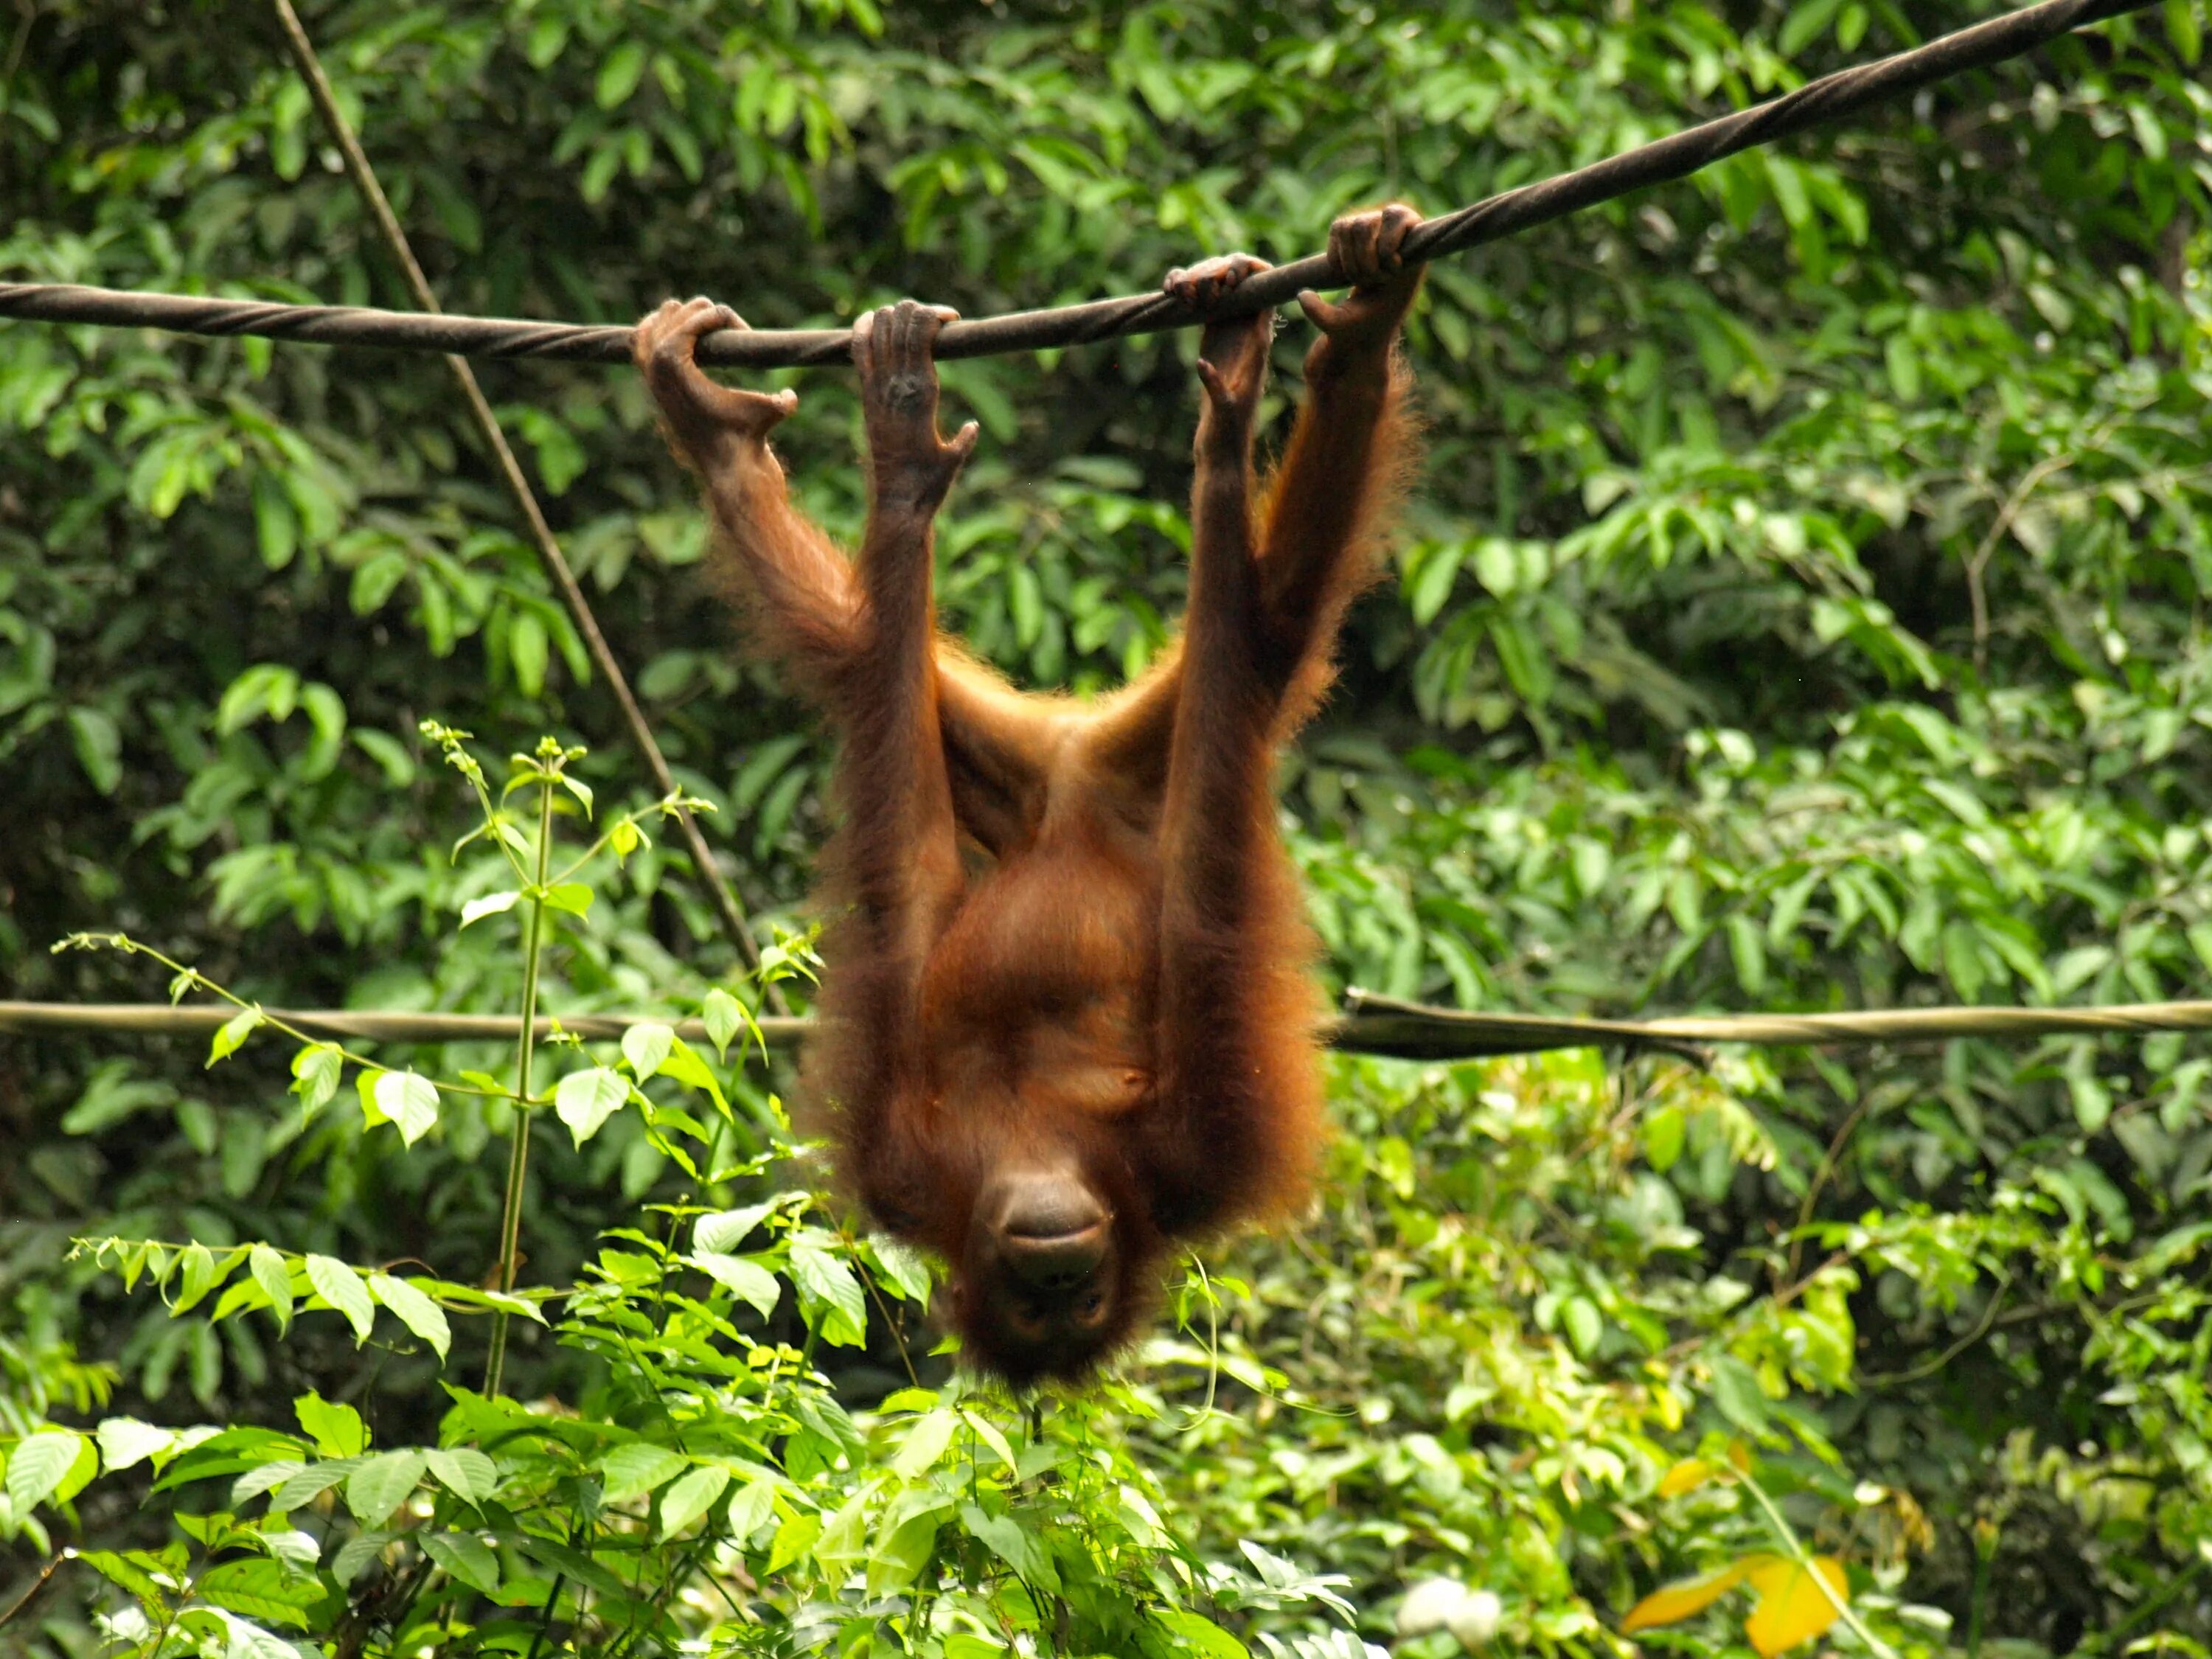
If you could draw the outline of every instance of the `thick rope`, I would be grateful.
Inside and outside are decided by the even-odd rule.
[[[1780,140],[1952,76],[2027,53],[2070,31],[2147,7],[2155,0],[2045,0],[1901,53],[1820,78],[1771,101],[1701,125],[1603,161],[1424,222],[1407,235],[1407,257],[1423,262],[1494,241],[1644,188],[1680,179],[1741,150]],[[0,316],[52,322],[151,327],[209,336],[252,335],[313,343],[363,346],[478,356],[628,363],[632,329],[131,292],[69,284],[0,283]],[[1205,319],[1200,313],[1158,293],[952,323],[936,337],[935,356],[952,359],[1063,347],[1188,326]],[[719,332],[702,341],[702,359],[711,364],[755,368],[848,363],[851,337],[846,329]],[[1208,314],[1238,315],[1290,302],[1302,289],[1343,285],[1325,256],[1310,256],[1240,283]]]
[[[1455,1060],[1592,1047],[1681,1052],[1715,1043],[1819,1047],[1925,1042],[1966,1038],[2011,1039],[2212,1030],[2212,1001],[2179,1001],[2065,1008],[1963,1006],[1836,1013],[1679,1018],[1632,1021],[1461,1012],[1354,992],[1347,1012],[1328,1028],[1328,1043],[1343,1052],[1400,1059]],[[239,1012],[235,1006],[0,1001],[0,1033],[25,1037],[72,1031],[208,1037]],[[499,1015],[270,1010],[271,1016],[319,1036],[406,1043],[514,1042],[520,1030],[518,1018]],[[707,1041],[704,1023],[638,1013],[560,1016],[560,1030],[593,1040],[614,1040],[641,1022],[667,1022],[689,1042]],[[781,1050],[801,1042],[810,1024],[805,1018],[764,1017],[758,1023],[768,1046]],[[550,1034],[555,1021],[540,1019],[540,1036]]]

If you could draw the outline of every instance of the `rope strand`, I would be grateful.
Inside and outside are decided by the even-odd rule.
[[[1325,1035],[1329,1045],[1343,1052],[1408,1060],[1457,1060],[1591,1047],[1681,1052],[1715,1043],[1816,1047],[1943,1041],[1960,1038],[2023,1039],[2054,1036],[2102,1036],[2212,1030],[2212,1000],[2053,1008],[1970,1006],[1845,1012],[1680,1017],[1637,1021],[1460,1011],[1399,1000],[1355,990]],[[183,1037],[210,1036],[239,1012],[235,1006],[0,1001],[0,1035],[24,1037],[82,1030]],[[410,1043],[513,1042],[520,1032],[518,1016],[483,1014],[270,1010],[272,1017],[320,1036]],[[615,1040],[640,1022],[665,1023],[690,1042],[708,1040],[704,1023],[654,1014],[605,1013],[560,1016],[561,1030],[591,1040]],[[805,1037],[808,1019],[766,1016],[759,1020],[763,1038],[774,1049],[793,1048]]]
[[[2066,33],[2156,3],[2154,0],[2045,0],[1903,52],[1820,78],[1764,104],[1724,116],[1602,161],[1423,222],[1407,238],[1407,257],[1424,262],[1487,244],[1654,185],[1676,180],[1739,151],[1780,140],[1952,76],[2027,53]],[[434,352],[470,356],[628,363],[632,329],[136,292],[68,284],[0,283],[0,318],[116,326],[144,326],[215,337],[250,335],[302,343]],[[1075,345],[1189,326],[1205,319],[1200,313],[1158,292],[951,323],[937,337],[935,356],[947,360]],[[848,330],[722,331],[702,341],[701,360],[718,366],[757,368],[844,364],[850,357]],[[1273,268],[1238,285],[1208,314],[1237,315],[1290,302],[1302,289],[1343,286],[1324,255]]]

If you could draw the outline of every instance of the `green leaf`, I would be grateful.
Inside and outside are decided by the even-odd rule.
[[[112,718],[100,710],[76,706],[68,710],[67,721],[79,763],[85,775],[102,796],[113,794],[122,778],[119,732]]]
[[[1786,58],[1796,58],[1811,41],[1826,30],[1841,4],[1843,0],[1799,0],[1790,10],[1778,38],[1778,51]]]
[[[353,1267],[328,1256],[309,1254],[305,1259],[306,1276],[317,1294],[345,1316],[356,1331],[357,1348],[366,1342],[373,1329],[374,1305],[360,1274]]]
[[[366,1127],[373,1128],[392,1121],[377,1103],[375,1091],[378,1085],[388,1073],[373,1067],[365,1067],[356,1073],[356,1086]]]
[[[194,1583],[195,1595],[218,1606],[258,1620],[305,1628],[308,1622],[306,1608],[324,1596],[323,1586],[312,1577],[304,1579],[291,1573],[278,1561],[264,1557],[223,1561],[206,1570]]]
[[[610,1504],[621,1503],[650,1492],[668,1482],[688,1466],[688,1460],[669,1449],[639,1441],[619,1446],[608,1452],[599,1462],[604,1480],[604,1500]]]
[[[964,1407],[961,1413],[973,1431],[996,1454],[1007,1468],[1018,1477],[1019,1460],[1010,1441],[999,1427],[979,1412]]]
[[[727,1103],[719,1085],[704,1062],[690,1046],[680,1038],[675,1038],[672,1044],[671,1050],[659,1068],[659,1073],[671,1078],[688,1087],[708,1093],[718,1106],[726,1110]]]
[[[719,1060],[726,1062],[728,1046],[745,1024],[742,1006],[726,991],[715,987],[707,993],[702,1006],[702,1016],[710,1041],[714,1044]]]
[[[772,1543],[765,1571],[772,1577],[793,1563],[805,1558],[814,1547],[823,1531],[822,1516],[809,1510],[789,1516],[778,1528]]]
[[[61,1487],[87,1443],[78,1433],[67,1430],[49,1428],[27,1436],[9,1452],[4,1488],[16,1516],[24,1516]]]
[[[447,1489],[472,1504],[480,1506],[494,1497],[499,1483],[498,1469],[489,1456],[475,1448],[433,1449],[426,1452],[428,1471]]]
[[[111,1474],[125,1469],[168,1449],[175,1440],[174,1432],[131,1418],[116,1417],[106,1419],[97,1426],[97,1439],[106,1469]]]
[[[257,1243],[249,1250],[248,1265],[252,1281],[259,1285],[267,1297],[281,1333],[288,1329],[294,1311],[289,1268],[282,1255],[266,1244]]]
[[[301,1427],[324,1457],[350,1458],[365,1452],[369,1443],[365,1423],[355,1408],[341,1402],[328,1401],[312,1391],[294,1400],[295,1417]]]
[[[914,1420],[898,1452],[892,1460],[890,1468],[902,1478],[912,1481],[934,1466],[948,1447],[960,1418],[951,1408],[939,1407]]]
[[[358,1456],[348,1456],[312,1464],[285,1478],[270,1493],[270,1508],[272,1513],[285,1513],[311,1501],[343,1480],[361,1467],[362,1460]]]
[[[1594,1352],[1602,1334],[1603,1322],[1599,1309],[1585,1297],[1570,1297],[1561,1306],[1560,1316],[1571,1343],[1577,1354],[1586,1358]]]
[[[397,1534],[391,1530],[371,1529],[356,1533],[342,1546],[331,1562],[330,1572],[340,1586],[353,1585],[370,1564],[377,1559]]]
[[[412,1285],[381,1273],[371,1273],[368,1285],[375,1300],[392,1312],[410,1332],[430,1345],[442,1362],[447,1356],[450,1346],[450,1327],[444,1311],[428,1295]]]
[[[173,1087],[153,1079],[131,1077],[128,1061],[118,1060],[101,1063],[88,1079],[83,1093],[61,1121],[64,1133],[72,1135],[94,1135],[111,1128],[143,1109],[175,1104],[178,1094]]]
[[[641,1082],[656,1073],[673,1047],[676,1033],[665,1024],[643,1020],[626,1029],[621,1040],[622,1051],[634,1074]]]
[[[668,1487],[661,1498],[660,1528],[663,1538],[677,1534],[701,1516],[720,1498],[732,1479],[727,1470],[715,1464],[696,1468]]]
[[[1720,1355],[1711,1362],[1714,1400],[1723,1414],[1739,1427],[1754,1435],[1765,1432],[1771,1413],[1769,1403],[1751,1367],[1729,1355]]]
[[[386,1452],[368,1458],[346,1479],[344,1496],[348,1508],[364,1527],[380,1527],[410,1495],[422,1479],[428,1463],[425,1454],[417,1449]]]
[[[1165,1607],[1156,1609],[1152,1615],[1194,1659],[1250,1659],[1248,1649],[1227,1632],[1200,1614],[1179,1607]]]
[[[753,1479],[730,1500],[726,1523],[730,1535],[741,1542],[748,1539],[771,1518],[775,1510],[775,1482],[766,1476]],[[664,1513],[667,1499],[664,1497]]]
[[[221,1610],[221,1617],[229,1639],[224,1659],[301,1659],[301,1650],[289,1641],[263,1628],[242,1616],[226,1608]],[[182,1622],[189,1623],[194,1615],[187,1613]]]
[[[228,1503],[233,1510],[242,1509],[255,1498],[267,1494],[305,1471],[309,1466],[300,1459],[278,1459],[254,1466],[240,1474],[232,1485]]]
[[[869,1239],[869,1248],[881,1284],[902,1298],[927,1306],[933,1289],[933,1275],[927,1260],[917,1250],[896,1240],[878,1235]]]
[[[483,918],[510,910],[521,899],[520,892],[513,890],[502,890],[489,894],[466,902],[462,908],[460,925],[465,927]]]
[[[377,1108],[385,1119],[398,1126],[404,1144],[410,1147],[437,1122],[440,1098],[432,1082],[410,1070],[404,1073],[386,1072],[377,1075],[373,1087]]]
[[[2194,67],[2202,53],[2202,31],[2196,15],[2197,8],[2188,0],[2166,0],[2162,13],[2169,40],[2182,64]]]
[[[713,1251],[699,1251],[686,1258],[742,1301],[753,1307],[763,1318],[771,1315],[780,1297],[780,1283],[772,1273],[750,1260]]]
[[[1060,1588],[1055,1568],[1040,1543],[1011,1515],[989,1516],[976,1504],[963,1504],[960,1512],[965,1528],[1018,1574],[1024,1582],[1052,1593]]]
[[[627,101],[637,88],[647,64],[647,49],[641,40],[625,40],[602,62],[596,79],[595,100],[600,109],[611,109]]]
[[[342,1076],[343,1063],[342,1049],[334,1042],[314,1042],[295,1052],[290,1068],[295,1081],[291,1089],[300,1097],[304,1109],[311,1114],[335,1097]]]
[[[265,1017],[258,1006],[241,1011],[220,1027],[213,1038],[209,1056],[204,1066],[204,1069],[228,1057],[240,1048],[252,1031],[265,1022]]]
[[[418,1532],[416,1535],[427,1553],[453,1578],[488,1595],[497,1590],[500,1582],[499,1562],[496,1554],[479,1536],[465,1532],[436,1533]]]
[[[823,1340],[836,1346],[860,1346],[864,1342],[866,1322],[863,1292],[851,1268],[817,1245],[800,1239],[793,1241],[790,1253],[790,1273],[800,1291],[802,1311]]]
[[[67,1503],[83,1489],[100,1473],[100,1455],[96,1443],[91,1437],[78,1436],[76,1455],[61,1480],[50,1495],[50,1501],[57,1504]]]
[[[2112,1094],[2094,1073],[2087,1070],[2072,1072],[2067,1078],[2075,1118],[2084,1133],[2094,1135],[2100,1131],[2111,1117],[2112,1104]]]
[[[265,566],[273,570],[287,567],[298,550],[297,520],[277,481],[267,473],[258,473],[252,481],[251,492],[259,552]]]
[[[556,1088],[555,1097],[556,1115],[570,1128],[574,1143],[580,1146],[589,1139],[629,1097],[630,1084],[618,1073],[608,1067],[592,1067],[565,1076]]]
[[[879,1540],[868,1557],[866,1587],[871,1596],[894,1594],[913,1583],[931,1560],[944,1516],[943,1507],[936,1507],[907,1517]]]
[[[587,915],[594,896],[592,890],[586,884],[578,881],[551,885],[544,894],[544,901],[550,908],[580,916]]]
[[[178,1291],[169,1308],[173,1317],[188,1311],[214,1289],[236,1264],[240,1252],[227,1252],[219,1267],[216,1256],[204,1245],[193,1241],[180,1254]]]
[[[526,697],[536,698],[543,690],[549,659],[549,643],[543,619],[525,611],[514,616],[506,633],[506,652],[517,689]],[[540,471],[550,481],[553,469],[546,465],[547,455],[541,446],[539,453]]]
[[[158,1613],[167,1607],[165,1590],[149,1572],[125,1557],[110,1551],[84,1551],[78,1558],[139,1601],[148,1610]]]
[[[694,1247],[702,1251],[726,1254],[733,1252],[783,1202],[780,1197],[727,1211],[713,1212],[699,1216],[694,1224]]]

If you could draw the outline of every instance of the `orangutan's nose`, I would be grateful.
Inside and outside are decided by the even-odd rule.
[[[1097,1269],[1107,1251],[1111,1217],[1096,1194],[1073,1170],[1023,1171],[1001,1176],[989,1197],[995,1201],[998,1243],[1008,1268],[1020,1280],[1041,1291],[1065,1291],[1079,1285]]]

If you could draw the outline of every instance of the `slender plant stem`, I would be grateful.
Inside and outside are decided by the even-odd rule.
[[[532,1108],[530,1103],[546,905],[544,894],[550,867],[555,784],[549,777],[539,784],[540,805],[534,886],[526,937],[522,1023],[517,1042],[517,1100],[503,1205],[497,1288],[504,1294],[513,1291],[518,1265],[520,1223],[526,1181]],[[486,1370],[485,1394],[497,1395],[501,1384],[510,1316],[504,1308],[495,1312]]]
[[[1894,1650],[1871,1632],[1850,1606],[1846,1596],[1838,1591],[1815,1565],[1809,1551],[1763,1488],[1747,1474],[1737,1472],[1736,1480],[1751,1494],[1771,1530],[1802,1571],[1808,1574],[1844,1622],[1877,1659],[1898,1659]]]
[[[58,1571],[75,1553],[65,1551],[54,1555],[38,1575],[30,1586],[0,1617],[0,1626],[4,1626],[15,1619],[47,1585]]]
[[[524,522],[527,536],[597,670],[616,700],[631,736],[665,800],[681,793],[650,726],[466,358],[449,354],[446,359],[477,430]],[[271,0],[295,66],[391,258],[422,313],[437,313],[442,309],[342,106],[290,0]],[[757,969],[761,957],[744,907],[721,871],[690,808],[678,805],[672,809],[699,886],[744,965]],[[773,1012],[789,1012],[779,988],[771,983],[763,991]]]
[[[565,1583],[566,1573],[556,1573],[553,1580],[528,1652],[528,1659],[537,1659],[544,1641],[557,1605],[558,1597]]]
[[[2106,1632],[2087,1638],[2078,1650],[2085,1654],[2108,1653],[2128,1635],[2165,1607],[2191,1585],[2208,1564],[2200,1557],[2185,1569],[2171,1576],[2121,1621]]]
[[[1977,1529],[1969,1533],[1976,1561],[1971,1589],[1966,1646],[1967,1659],[1980,1659],[1984,1638],[1986,1609],[1996,1541],[1996,1528],[1991,1522],[1986,1541]]]

